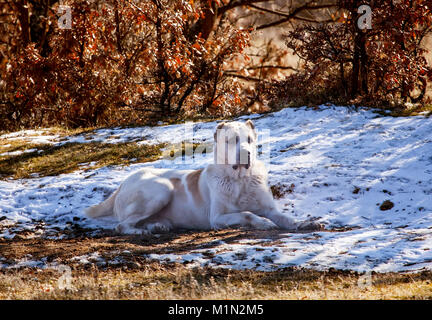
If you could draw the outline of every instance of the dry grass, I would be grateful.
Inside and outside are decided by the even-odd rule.
[[[64,283],[62,276],[57,270],[14,270],[0,272],[0,299],[262,299],[266,300],[271,299],[432,299],[431,275],[427,273],[412,275],[390,274],[372,274],[372,285],[364,287],[358,285],[359,274],[344,272],[321,272],[309,270],[296,270],[290,269],[272,272],[242,271],[200,268],[192,270],[180,265],[162,266],[156,263],[152,263],[138,269],[130,270],[117,269],[99,270],[97,268],[72,270],[70,281],[65,289],[60,289],[59,284]]]
[[[148,260],[145,256],[151,253],[165,253],[182,254],[198,249],[204,249],[217,238],[227,242],[234,241],[239,239],[272,238],[276,240],[280,234],[275,231],[256,231],[228,229],[212,232],[186,232],[146,239],[130,236],[103,236],[98,238],[76,237],[72,239],[56,240],[31,239],[27,240],[4,240],[0,242],[0,255],[8,261],[19,260],[28,257],[38,261],[45,257],[47,261],[71,268],[68,286],[62,290],[59,285],[65,278],[59,270],[26,268],[0,270],[0,299],[266,299],[432,299],[432,272],[409,274],[396,273],[374,274],[369,277],[350,271],[340,271],[336,270],[320,271],[298,268],[289,268],[271,272],[206,268],[191,268],[186,264],[164,264]],[[90,254],[98,252],[105,261],[120,260],[120,264],[100,266],[96,263],[79,263],[70,258]]]
[[[383,109],[383,111],[378,111],[378,113],[383,115],[386,116],[401,117],[416,116],[422,114],[426,114],[427,117],[430,117],[432,114],[432,104],[425,104],[423,105],[415,105],[410,108],[408,107],[401,109],[402,108],[397,108],[393,110],[392,109],[390,113],[386,113]]]
[[[28,178],[35,174],[40,177],[45,176],[72,172],[81,168],[85,165],[86,170],[93,170],[100,167],[111,165],[127,165],[132,162],[144,162],[157,160],[161,155],[161,148],[165,145],[139,145],[134,142],[111,144],[98,143],[94,142],[84,143],[69,143],[59,146],[35,144],[30,143],[20,140],[8,141],[9,146],[0,148],[0,153],[37,149],[35,151],[24,153],[17,155],[8,155],[0,156],[0,177],[4,178],[11,177],[16,179],[23,178]]]
[[[162,157],[167,158],[173,160],[178,157],[193,156],[198,153],[204,154],[207,153],[211,153],[213,150],[213,143],[192,143],[185,141],[181,143],[168,145],[162,152]],[[198,151],[197,148],[201,148]]]
[[[14,140],[0,139],[0,178],[12,178],[16,179],[48,176],[53,176],[74,171],[85,168],[86,171],[110,165],[128,165],[132,163],[136,163],[154,161],[160,158],[168,158],[172,160],[176,158],[198,152],[197,147],[203,148],[200,153],[212,152],[213,143],[208,143],[202,144],[186,142],[170,145],[164,144],[150,145],[142,144],[140,145],[135,142],[129,142],[112,144],[97,142],[75,143],[67,143],[63,145],[40,144],[18,139]],[[67,132],[54,131],[49,132],[63,135]],[[83,131],[73,131],[72,133],[79,134],[83,134]],[[14,152],[22,152],[19,154],[14,154]]]

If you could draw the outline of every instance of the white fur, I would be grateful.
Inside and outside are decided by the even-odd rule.
[[[199,173],[193,170],[176,170],[149,168],[142,169],[128,177],[110,198],[98,205],[87,209],[86,212],[89,217],[96,217],[113,214],[120,222],[116,229],[119,233],[130,234],[153,233],[165,232],[177,228],[208,230],[237,226],[261,229],[283,228],[289,230],[318,230],[322,226],[314,222],[299,223],[277,209],[268,185],[266,168],[262,162],[256,160],[256,135],[252,121],[246,123],[234,122],[219,124],[215,135],[214,164],[209,165]]]

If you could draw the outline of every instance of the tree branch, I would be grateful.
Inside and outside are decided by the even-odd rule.
[[[270,68],[274,69],[291,70],[295,71],[299,71],[299,70],[293,67],[289,66],[268,65],[264,65],[260,66],[255,66],[244,68],[247,70],[254,70]],[[239,72],[239,70],[225,70],[225,72],[232,73]]]
[[[271,10],[266,8],[259,7],[255,5],[251,4],[249,6],[257,10],[281,16],[283,17],[282,19],[256,27],[256,30],[259,30],[276,26],[291,20],[299,20],[309,22],[318,22],[316,23],[325,22],[332,22],[334,19],[322,20],[316,20],[298,16],[299,13],[310,10],[317,10],[337,7],[336,4],[312,5],[309,4],[313,1],[309,1],[309,2],[296,8],[290,13],[286,13],[278,11]]]
[[[249,81],[259,82],[263,81],[266,82],[268,82],[259,78],[252,77],[240,75],[239,74],[227,73],[225,72],[224,74],[225,76],[237,78]]]
[[[226,12],[237,7],[242,6],[248,5],[256,3],[268,2],[268,0],[233,0],[235,1],[231,1],[226,5],[219,8],[218,9],[218,15],[221,15]]]

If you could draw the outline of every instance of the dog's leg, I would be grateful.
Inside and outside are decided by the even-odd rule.
[[[283,229],[291,231],[315,231],[322,230],[323,226],[316,222],[311,221],[297,222],[292,218],[283,213],[278,210],[272,196],[269,192],[263,192],[261,195],[260,208],[256,213],[262,216],[266,217],[272,221],[278,226]]]
[[[237,226],[253,228],[265,230],[278,228],[275,224],[266,218],[260,217],[248,211],[237,212],[227,213],[222,212],[226,212],[224,204],[218,201],[212,201],[210,208],[210,227],[213,229],[220,229]]]
[[[154,234],[160,234],[167,233],[172,229],[172,225],[168,220],[161,218],[160,219],[160,215],[155,215],[155,216],[139,221],[136,225],[136,227],[146,229],[149,233]]]
[[[315,231],[322,230],[323,226],[317,222],[311,221],[304,221],[302,222],[296,221],[292,218],[281,212],[275,208],[271,208],[261,211],[260,213],[268,218],[281,228],[291,231]]]
[[[220,214],[216,216],[213,220],[211,224],[212,229],[221,229],[225,228],[238,226],[251,228],[263,230],[268,230],[278,228],[275,224],[266,218],[260,217],[250,212],[239,212],[235,213],[230,213]]]
[[[131,215],[121,222],[116,226],[115,231],[121,234],[140,235],[147,235],[151,233],[148,230],[139,228],[136,228],[136,224],[141,220],[142,220],[142,216],[138,215]]]
[[[116,229],[119,233],[126,234],[140,234],[147,235],[153,233],[161,232],[167,230],[162,224],[155,224],[157,221],[158,213],[171,201],[174,187],[173,182],[168,179],[160,177],[142,170],[136,174],[123,183],[123,187],[116,200],[115,207],[115,213],[120,222]],[[146,224],[151,220],[154,225],[147,227]]]
[[[169,224],[161,222],[155,222],[153,223],[148,223],[150,224],[146,225],[146,228],[150,233],[155,234],[160,234],[167,233],[171,230],[171,226]]]

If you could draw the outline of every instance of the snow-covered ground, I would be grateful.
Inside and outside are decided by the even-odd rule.
[[[291,189],[277,202],[282,210],[300,220],[310,218],[318,219],[329,229],[343,231],[300,234],[285,233],[277,242],[266,239],[241,240],[228,243],[221,241],[208,249],[198,249],[183,255],[165,254],[151,254],[147,258],[168,261],[190,261],[189,265],[204,265],[233,268],[255,268],[259,270],[271,270],[291,266],[299,266],[320,269],[335,268],[362,271],[415,271],[432,268],[432,124],[430,119],[422,116],[393,118],[382,116],[370,110],[331,106],[322,106],[317,109],[308,108],[286,109],[270,114],[244,117],[253,119],[259,133],[261,158],[268,163],[270,184]],[[90,171],[83,170],[58,176],[20,180],[0,180],[0,238],[12,238],[17,231],[37,229],[42,237],[55,237],[57,231],[76,225],[85,228],[113,228],[114,220],[89,220],[84,217],[83,209],[101,201],[131,173],[145,166],[180,168],[199,168],[213,160],[213,154],[207,153],[173,159],[161,159],[152,163],[136,164],[125,167],[106,167]],[[62,138],[39,131],[26,131],[0,136],[0,139],[26,139],[30,141],[56,144],[97,141],[112,143],[135,141],[139,143],[178,143],[183,140],[201,142],[206,146],[212,141],[215,122],[123,129],[119,128],[98,130],[93,133]],[[390,209],[383,211],[380,206],[387,199],[395,205]]]

